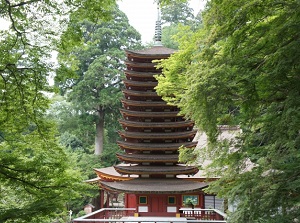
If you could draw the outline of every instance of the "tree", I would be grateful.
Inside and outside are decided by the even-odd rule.
[[[179,52],[166,61],[162,63],[164,76],[159,76],[158,92],[163,95],[166,100],[179,106],[185,115],[195,120],[197,125],[208,134],[211,145],[204,150],[206,158],[213,158],[213,162],[208,168],[209,173],[221,176],[221,179],[211,184],[208,190],[228,199],[237,205],[237,209],[229,215],[229,222],[294,222],[299,221],[300,179],[299,165],[300,157],[299,143],[300,109],[300,86],[299,75],[300,69],[299,58],[300,54],[299,41],[299,1],[293,0],[282,1],[230,0],[212,1],[208,3],[204,16],[204,28],[199,30],[191,37],[182,39]],[[229,142],[217,140],[218,130],[217,125],[224,124],[240,124],[242,132],[236,140]]]
[[[184,25],[188,25],[189,23],[193,21],[194,18],[193,9],[189,7],[187,2],[173,2],[172,4],[166,5],[162,5],[161,10],[161,16],[162,24],[167,24],[171,25],[172,24],[176,24],[180,23]]]
[[[183,26],[189,26],[194,28],[202,24],[201,20],[198,19],[198,15],[196,18],[193,13],[193,9],[189,7],[187,2],[172,2],[172,4],[168,5],[163,5],[161,9],[161,14],[162,14],[161,18],[163,26],[162,33],[162,42],[164,46],[174,49],[178,49],[178,43],[175,36],[179,33]]]
[[[57,95],[51,98],[52,102],[50,108],[47,112],[47,119],[57,123],[59,132],[59,142],[65,148],[68,158],[76,164],[72,169],[77,169],[80,174],[82,181],[91,179],[95,177],[94,168],[101,168],[114,165],[117,161],[115,154],[118,147],[115,142],[116,140],[114,136],[117,132],[112,130],[113,125],[106,129],[105,128],[104,147],[105,149],[101,156],[94,156],[94,142],[90,140],[94,134],[94,128],[92,118],[84,114],[82,115],[73,107],[71,102],[67,102],[63,96]],[[99,199],[99,187],[93,184],[92,186],[85,188],[85,191],[80,194],[80,196],[69,201],[66,206],[68,210],[72,210],[72,216],[74,217],[80,215],[85,205],[91,203],[97,208],[99,207],[97,202]],[[108,134],[113,131],[112,136]]]
[[[57,125],[60,137],[60,141],[65,143],[62,143],[62,145],[69,146],[69,143],[65,142],[73,139],[78,142],[76,146],[71,146],[72,150],[76,150],[80,148],[89,154],[89,150],[94,144],[93,135],[94,137],[94,127],[93,118],[86,114],[82,114],[75,108],[71,102],[67,102],[65,97],[58,95],[56,95],[51,98],[51,105],[47,112],[47,117],[55,122]]]
[[[133,48],[139,43],[140,35],[134,28],[129,25],[126,15],[117,8],[113,12],[114,20],[106,21],[100,21],[97,23],[93,23],[86,21],[80,24],[83,33],[84,45],[80,47],[76,47],[70,52],[60,54],[62,67],[56,78],[57,84],[63,89],[72,88],[67,95],[68,99],[72,102],[80,113],[92,117],[95,124],[95,154],[100,155],[103,151],[103,146],[105,123],[105,118],[109,119],[110,126],[118,119],[119,113],[118,108],[120,107],[122,70],[124,69],[124,65],[123,61],[125,57],[123,50],[125,48]],[[70,58],[70,56],[74,56],[76,61],[78,61],[78,69],[76,69],[76,74],[77,78],[72,77],[68,78],[65,74],[67,63],[66,58]]]
[[[114,1],[55,1],[12,1],[2,0],[0,14],[10,25],[9,30],[0,30],[0,48],[1,52],[0,63],[0,188],[0,222],[49,222],[51,218],[56,218],[61,214],[67,214],[65,204],[79,193],[83,188],[82,180],[72,162],[66,155],[65,151],[58,143],[54,124],[44,117],[49,104],[47,94],[54,90],[49,86],[47,78],[53,73],[53,65],[51,61],[52,52],[57,48],[57,44],[60,35],[65,28],[68,21],[68,15],[70,11],[76,11],[78,20],[83,17],[96,19],[100,17],[108,17],[109,13],[108,9],[114,5]],[[76,32],[68,34],[76,39]]]

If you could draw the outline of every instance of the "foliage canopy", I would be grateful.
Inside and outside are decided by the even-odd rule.
[[[44,116],[49,104],[47,94],[53,92],[52,87],[47,83],[54,69],[54,65],[51,61],[52,52],[57,49],[58,42],[65,44],[59,38],[61,33],[65,31],[68,22],[72,20],[68,16],[70,11],[74,12],[76,19],[87,18],[93,19],[108,18],[110,14],[109,9],[116,3],[110,0],[80,1],[75,0],[67,1],[10,1],[0,0],[0,17],[6,19],[10,25],[7,30],[0,30],[0,133],[0,222],[49,222],[51,218],[55,218],[64,211],[66,202],[75,197],[82,187],[81,179],[71,160],[68,159],[63,149],[56,140],[57,133],[53,123],[48,120]],[[75,29],[68,29],[69,36],[74,40],[79,39]]]
[[[295,0],[279,1],[268,0],[264,1],[252,0],[210,0],[207,5],[204,15],[204,27],[193,34],[182,38],[179,52],[174,54],[170,59],[162,62],[164,76],[158,76],[159,84],[156,90],[170,103],[178,105],[186,116],[195,120],[198,127],[206,132],[211,144],[205,151],[208,158],[213,158],[213,163],[207,168],[211,173],[222,177],[210,186],[209,191],[217,193],[222,196],[237,204],[237,210],[230,215],[230,222],[292,222],[299,217],[300,201],[299,161],[300,161],[299,135],[300,117],[300,80],[299,76],[300,70],[300,39],[299,35],[300,21],[299,1]],[[217,142],[219,124],[240,125],[242,132],[234,142]]]

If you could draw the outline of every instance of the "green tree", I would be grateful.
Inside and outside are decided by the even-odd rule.
[[[173,2],[172,4],[166,5],[162,5],[161,10],[161,16],[162,24],[168,24],[170,25],[175,23],[176,24],[180,23],[184,25],[188,25],[191,21],[192,22],[194,18],[193,9],[189,7],[188,3],[186,2]]]
[[[57,96],[51,97],[52,103],[50,108],[47,112],[47,118],[57,123],[59,132],[59,140],[61,145],[65,147],[67,155],[75,164],[74,168],[79,170],[82,181],[95,178],[94,168],[99,168],[111,166],[117,162],[117,158],[115,154],[118,148],[115,142],[116,140],[114,137],[109,135],[110,129],[105,131],[104,144],[105,149],[101,156],[97,156],[93,155],[94,149],[93,150],[94,142],[89,140],[94,134],[94,126],[91,118],[87,115],[82,115],[73,107],[71,102],[67,102],[63,96]],[[83,211],[83,207],[87,204],[90,203],[94,204],[97,209],[99,205],[97,204],[99,192],[99,187],[96,185],[87,187],[76,199],[69,200],[67,204],[67,209],[73,211],[73,217],[79,215]],[[116,131],[113,132],[116,136]]]
[[[161,18],[163,26],[162,33],[162,42],[165,47],[168,47],[174,49],[178,49],[178,43],[175,36],[179,33],[183,26],[189,26],[193,27],[198,26],[202,23],[201,22],[198,18],[194,16],[192,7],[191,9],[187,2],[172,2],[172,4],[168,5],[162,5],[161,10]]]
[[[94,138],[95,130],[93,120],[94,119],[87,114],[82,114],[75,108],[71,102],[67,102],[65,97],[57,95],[51,98],[52,103],[47,113],[47,117],[57,123],[59,134],[60,132],[60,141],[64,143],[61,144],[67,146],[71,145],[67,141],[73,140],[77,141],[76,145],[71,146],[72,150],[76,150],[81,147],[85,152],[89,153],[89,149],[94,143],[93,136]],[[78,144],[82,144],[80,146]]]
[[[94,147],[94,141],[90,139],[93,138],[95,133],[94,120],[93,116],[88,114],[82,114],[74,107],[72,103],[66,101],[65,97],[58,95],[52,98],[52,103],[50,108],[47,112],[47,117],[57,123],[60,137],[60,143],[64,146],[68,148],[70,152],[76,152],[90,154],[94,153],[94,149],[91,148]],[[117,161],[115,154],[117,147],[115,142],[119,137],[116,131],[120,129],[119,123],[115,120],[114,122],[110,121],[110,125],[106,125],[104,133],[104,153],[99,157],[97,156],[98,163],[92,162],[94,166],[90,169],[101,166],[101,167],[105,167],[109,166],[113,164]],[[108,118],[105,120],[114,119],[107,114]],[[85,171],[86,167],[81,169]],[[80,158],[77,158],[78,162],[79,162]],[[110,153],[113,155],[112,157]]]
[[[0,178],[1,184],[0,188],[1,192],[0,198],[1,202],[0,209],[0,222],[42,222],[45,216],[54,217],[65,210],[65,203],[76,197],[78,192],[84,187],[81,184],[81,179],[76,169],[72,170],[74,166],[68,158],[62,148],[58,146],[55,135],[53,131],[53,124],[46,121],[41,114],[31,116],[20,111],[20,104],[12,105],[20,98],[14,97],[15,101],[11,104],[7,103],[5,105],[16,111],[8,113],[1,113],[1,137],[0,150],[1,154],[0,159]],[[29,107],[38,113],[42,107],[36,108],[33,106]]]
[[[166,100],[179,106],[184,114],[195,120],[197,125],[208,134],[211,145],[204,151],[206,158],[213,158],[213,162],[208,168],[209,172],[222,178],[211,184],[208,191],[217,193],[237,205],[237,210],[230,214],[229,222],[292,222],[299,221],[300,205],[300,170],[299,166],[300,156],[300,137],[299,133],[300,119],[300,83],[299,79],[300,67],[299,61],[300,55],[299,33],[300,23],[299,1],[295,0],[279,1],[268,0],[264,1],[250,0],[213,0],[208,3],[204,16],[204,29],[199,30],[191,37],[182,39],[180,51],[162,64],[164,68],[164,76],[159,77],[158,92],[163,95]],[[217,125],[224,124],[239,123],[242,131],[238,138],[234,142],[217,141],[218,130]]]
[[[51,218],[58,218],[67,214],[65,204],[79,193],[83,187],[82,180],[72,162],[67,156],[63,148],[59,146],[56,136],[55,125],[44,117],[49,104],[47,94],[53,91],[47,82],[53,71],[53,65],[51,61],[52,52],[56,49],[60,34],[66,27],[69,20],[68,15],[70,11],[76,11],[78,20],[83,17],[96,19],[102,17],[108,17],[110,7],[114,5],[114,1],[55,1],[12,1],[0,0],[0,17],[6,19],[10,26],[8,30],[0,30],[0,48],[1,52],[0,61],[0,201],[0,222],[49,222]],[[75,38],[76,34],[69,31],[69,35]]]
[[[80,24],[83,35],[83,40],[85,44],[79,47],[74,47],[72,51],[60,55],[62,66],[56,78],[56,82],[64,91],[68,88],[73,88],[67,94],[68,99],[72,102],[79,113],[84,114],[91,117],[95,125],[95,154],[99,155],[103,152],[103,148],[105,124],[105,118],[109,120],[107,122],[111,126],[116,126],[116,122],[119,116],[118,108],[120,107],[122,70],[124,69],[124,62],[125,57],[123,48],[133,48],[140,43],[140,34],[134,28],[129,25],[126,15],[117,8],[113,13],[114,20],[106,21],[100,21],[96,23],[85,21]],[[77,68],[75,77],[65,77],[66,66],[71,63],[65,59],[72,57],[73,55],[75,59]]]

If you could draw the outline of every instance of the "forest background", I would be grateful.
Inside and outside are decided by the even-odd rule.
[[[0,191],[0,222],[68,222],[68,211],[73,209],[75,217],[86,203],[92,202],[98,190],[82,182],[94,177],[93,169],[112,165],[117,162],[115,156],[118,125],[118,113],[124,55],[123,48],[142,49],[139,33],[130,25],[124,13],[117,9],[114,1],[108,0],[50,2],[46,1],[13,1],[1,0],[1,16],[11,22],[8,30],[1,30],[0,85]],[[195,121],[198,127],[209,136],[210,144],[198,158],[214,160],[207,170],[211,175],[221,176],[220,180],[212,184],[208,189],[237,205],[237,211],[229,214],[231,222],[299,222],[300,194],[300,155],[299,60],[300,56],[299,37],[300,19],[299,0],[278,1],[240,0],[210,0],[203,13],[195,17],[185,2],[160,1],[169,6],[162,8],[163,42],[166,47],[180,49],[169,59],[161,63],[164,75],[159,77],[157,90],[168,102],[179,106],[184,114]],[[230,142],[217,140],[219,124],[240,125],[242,134],[234,141]],[[58,52],[59,67],[54,66],[50,60],[53,50]],[[55,72],[55,86],[49,86],[48,79]],[[49,98],[49,93],[55,93],[54,98]]]

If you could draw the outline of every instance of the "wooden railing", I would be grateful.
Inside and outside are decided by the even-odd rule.
[[[151,223],[185,223],[226,223],[226,215],[223,213],[215,209],[200,209],[196,208],[194,209],[188,208],[184,208],[180,209],[180,218],[178,215],[178,219],[174,218],[162,217],[158,220],[154,220],[158,217],[154,217],[138,218],[140,217],[133,218],[131,217],[129,221],[122,217],[127,217],[134,216],[134,213],[136,213],[136,208],[104,208],[99,210],[75,219],[71,222],[76,223],[104,223],[102,222],[109,223],[117,223],[121,222],[126,223]]]
[[[183,208],[179,209],[180,213],[181,213],[180,216],[185,217],[188,219],[203,220],[225,220],[227,216],[226,215],[226,214],[216,209],[209,209],[191,208]]]
[[[104,208],[78,218],[74,219],[73,223],[82,222],[96,222],[94,221],[87,221],[90,220],[94,219],[98,220],[113,219],[119,219],[125,216],[134,216],[134,214],[136,211],[136,209],[134,208]]]
[[[211,220],[183,220],[179,218],[177,220],[171,219],[173,220],[164,219],[166,220],[159,219],[161,220],[150,220],[152,219],[144,220],[138,220],[138,217],[137,220],[131,220],[133,219],[127,220],[123,219],[85,219],[73,221],[73,223],[114,223],[226,223],[226,221],[224,220],[215,220],[217,221]]]

